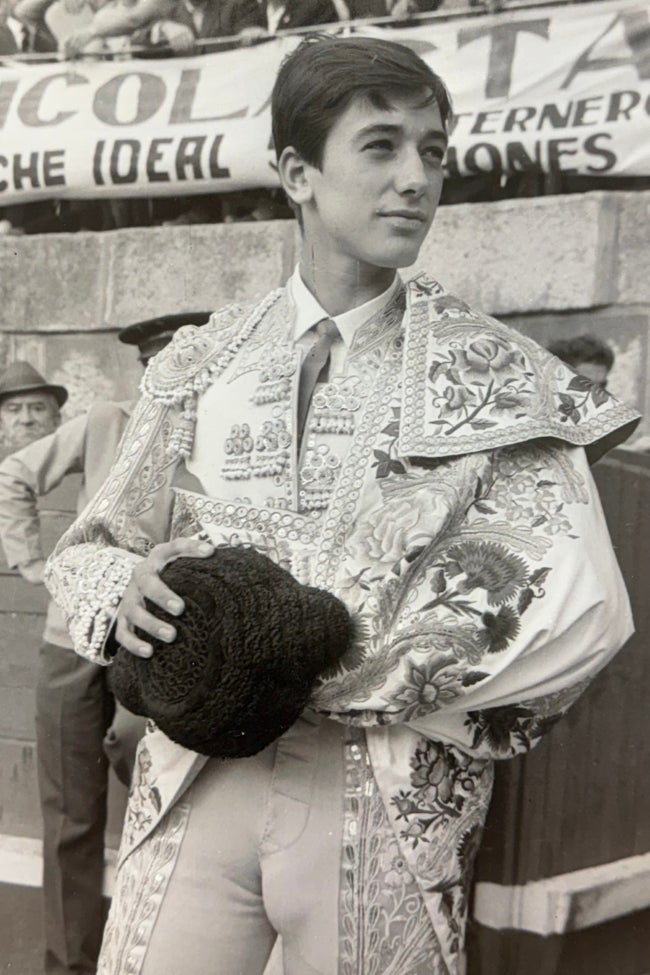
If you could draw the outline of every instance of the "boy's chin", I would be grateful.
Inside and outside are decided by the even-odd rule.
[[[415,263],[418,257],[421,245],[416,246],[393,248],[380,255],[377,255],[375,259],[376,266],[383,268],[396,270],[400,268],[408,267]]]

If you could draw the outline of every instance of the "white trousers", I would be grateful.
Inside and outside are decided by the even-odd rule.
[[[316,716],[304,716],[278,741],[255,757],[232,761],[209,760],[188,791],[151,834],[122,864],[97,975],[263,975],[277,937],[281,935],[283,975],[428,975],[437,975],[440,954],[416,881],[390,893],[388,912],[368,910],[367,895],[379,899],[382,893],[378,872],[396,844],[370,769],[362,733],[351,746],[348,728]],[[410,945],[401,944],[400,935],[409,931]]]

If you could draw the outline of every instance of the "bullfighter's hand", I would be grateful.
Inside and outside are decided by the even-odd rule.
[[[135,626],[143,633],[171,644],[176,636],[175,628],[159,619],[145,608],[145,599],[175,616],[179,616],[184,611],[184,604],[181,598],[169,589],[160,578],[160,574],[167,564],[181,557],[206,558],[214,553],[214,545],[193,538],[180,538],[155,546],[144,560],[136,565],[117,612],[114,635],[117,642],[127,650],[137,656],[147,658],[153,654],[152,646],[134,633]]]

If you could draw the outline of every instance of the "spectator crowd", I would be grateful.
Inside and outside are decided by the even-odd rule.
[[[518,0],[0,0],[0,68],[17,60],[112,59],[188,56],[259,44],[285,31],[299,31],[352,21],[372,22],[387,26],[401,26],[437,12],[451,16],[472,7],[495,13]],[[293,218],[293,213],[280,190],[263,189],[230,193],[105,200],[52,200],[2,206],[0,198],[0,235],[79,231],[102,231],[127,227]],[[591,189],[647,189],[650,184],[648,177],[612,178],[587,177],[531,169],[508,176],[487,172],[465,178],[446,178],[441,204],[492,201],[507,198],[587,191]],[[556,0],[569,3],[582,0]]]
[[[254,43],[283,31],[360,19],[409,19],[414,15],[437,10],[444,0],[0,0],[0,55],[23,53],[60,54],[67,58],[82,56],[114,56],[120,53],[133,53],[140,56],[199,53],[211,50],[221,50],[235,44]],[[73,28],[57,38],[48,24],[47,12],[54,3],[61,5]],[[82,23],[74,27],[75,20]]]

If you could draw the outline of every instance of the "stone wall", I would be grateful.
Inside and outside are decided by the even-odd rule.
[[[67,416],[85,410],[95,398],[124,399],[132,395],[141,374],[133,350],[114,341],[117,328],[132,321],[166,311],[211,309],[233,300],[253,300],[285,281],[296,259],[298,239],[292,222],[124,230],[110,233],[0,238],[0,368],[15,358],[27,358],[52,381],[65,384],[71,392]],[[617,357],[610,383],[611,390],[649,414],[650,252],[650,193],[596,193],[442,207],[414,270],[426,270],[471,303],[510,322],[541,341],[589,330],[611,342]],[[39,819],[34,780],[33,730],[33,682],[45,599],[0,565],[0,831],[38,836]],[[45,501],[47,533],[52,536],[60,530],[68,505]]]

